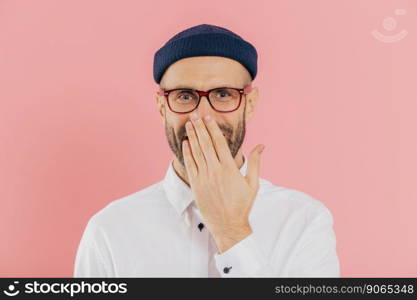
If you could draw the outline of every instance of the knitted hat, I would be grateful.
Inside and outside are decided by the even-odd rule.
[[[249,72],[253,80],[256,76],[257,70],[257,52],[254,46],[249,43],[236,34],[225,28],[213,25],[205,24],[201,24],[182,31],[174,36],[162,47],[154,54],[153,75],[155,82],[159,84],[164,73],[171,64],[183,58],[198,56],[220,56],[229,58],[240,62]]]

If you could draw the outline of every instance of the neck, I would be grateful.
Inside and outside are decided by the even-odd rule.
[[[184,167],[179,161],[175,155],[175,157],[173,163],[173,167],[178,176],[190,187],[188,176],[186,169]],[[239,169],[241,168],[244,162],[243,159],[243,155],[241,150],[240,148],[234,159],[237,167]]]

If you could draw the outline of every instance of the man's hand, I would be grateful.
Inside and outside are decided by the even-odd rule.
[[[188,178],[196,204],[204,219],[207,227],[211,233],[221,253],[251,234],[252,230],[249,223],[249,214],[259,188],[259,176],[260,154],[266,146],[258,145],[251,151],[248,160],[248,166],[246,176],[242,175],[232,156],[226,139],[215,121],[210,117],[202,121],[195,112],[191,115],[192,122],[188,121],[186,125],[188,140],[183,142],[183,156]]]

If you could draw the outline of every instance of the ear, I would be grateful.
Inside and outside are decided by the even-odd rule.
[[[164,97],[160,96],[157,92],[156,94],[156,101],[158,109],[159,112],[162,120],[165,120],[165,102]]]
[[[258,87],[252,87],[252,88],[251,92],[246,95],[246,123],[249,123],[252,118],[254,115],[256,106],[258,101],[259,93]]]

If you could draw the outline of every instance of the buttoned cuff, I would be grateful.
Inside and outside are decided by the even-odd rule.
[[[222,277],[254,277],[267,266],[267,260],[255,238],[253,231],[250,235],[234,245],[226,251],[220,254],[216,253],[214,255],[216,266]]]

